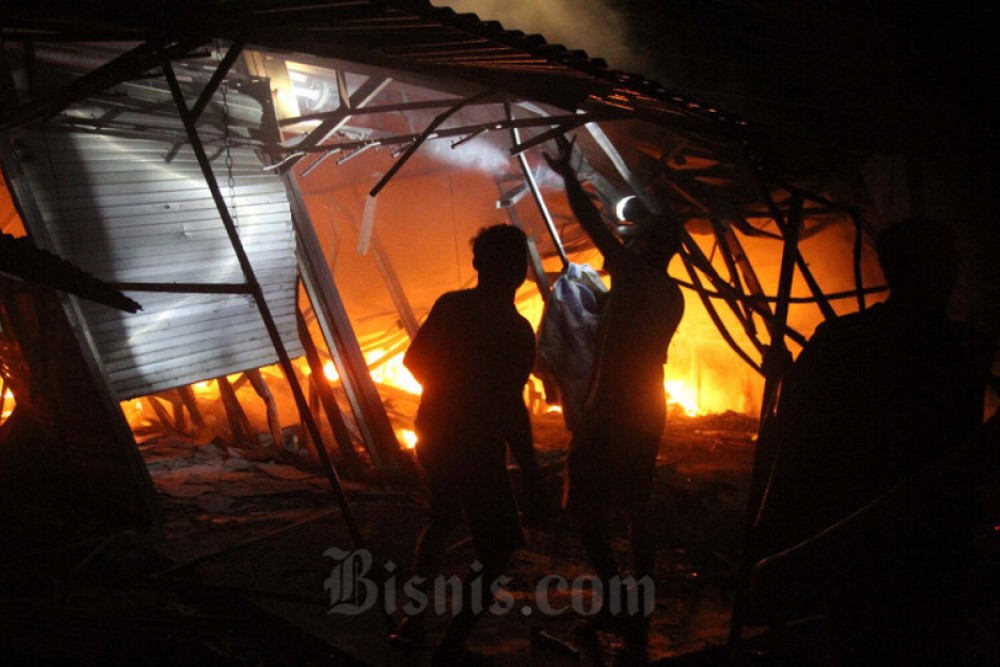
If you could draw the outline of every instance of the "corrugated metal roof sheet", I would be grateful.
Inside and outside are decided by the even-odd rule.
[[[243,283],[242,272],[191,149],[184,146],[168,165],[163,157],[173,148],[170,142],[105,136],[37,127],[17,133],[25,168],[56,252],[108,282]],[[276,362],[276,356],[255,304],[243,295],[215,294],[142,293],[143,312],[132,316],[95,304],[82,304],[88,329],[95,340],[109,380],[119,400]],[[294,235],[286,192],[280,178],[262,171],[262,163],[249,147],[232,148],[237,219],[240,235],[291,356],[302,355],[295,319],[296,260]],[[225,184],[225,169],[220,158],[216,165]]]

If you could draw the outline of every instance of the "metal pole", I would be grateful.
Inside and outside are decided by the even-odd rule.
[[[546,302],[550,291],[550,287],[535,240],[531,235],[527,235],[529,263],[538,289],[543,298]],[[527,232],[514,206],[506,206],[505,210],[511,223],[523,231]],[[499,195],[503,196],[503,190],[502,183],[499,177],[495,177],[495,181]]]
[[[516,158],[520,166],[533,198],[540,212],[564,267],[568,266],[569,261],[553,220],[528,164],[526,157],[522,152],[517,154]],[[519,129],[515,126],[511,126],[511,134],[512,144],[516,146],[521,143]],[[505,100],[505,109],[508,120],[513,121],[514,119],[512,106],[509,100]]]
[[[364,541],[336,471],[325,449],[319,428],[309,408],[308,401],[294,372],[293,367],[252,266],[213,172],[211,165],[190,114],[182,92],[171,65],[167,63],[162,68],[199,165],[217,208],[245,278],[252,291],[253,297],[279,359],[280,364],[291,389],[300,414],[310,435],[317,444],[317,450],[335,498],[341,510],[354,543],[359,548],[364,548]]]

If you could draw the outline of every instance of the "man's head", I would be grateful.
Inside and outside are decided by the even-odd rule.
[[[893,300],[916,308],[922,311],[945,314],[957,271],[957,256],[954,232],[945,223],[929,218],[911,218],[888,225],[879,235],[877,245],[879,260]]]
[[[499,289],[515,289],[523,283],[526,277],[528,262],[526,237],[523,231],[513,226],[501,224],[482,228],[472,240],[473,266],[478,273],[480,286]]]
[[[631,224],[619,226],[618,230],[626,246],[631,251],[656,267],[665,269],[670,260],[681,248],[682,236],[679,225],[668,216],[652,214],[636,197],[630,197],[619,207],[617,212],[620,219]]]

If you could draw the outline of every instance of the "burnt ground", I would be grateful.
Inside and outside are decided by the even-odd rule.
[[[330,613],[330,592],[323,586],[337,562],[323,553],[331,547],[350,550],[352,543],[323,476],[271,458],[265,450],[196,444],[186,438],[155,436],[140,445],[166,511],[166,522],[157,530],[114,533],[70,545],[1,554],[0,658],[71,664],[345,664],[427,665],[429,648],[403,650],[389,644],[382,615],[373,610],[356,616]],[[671,418],[658,461],[655,511],[660,553],[649,655],[656,659],[693,653],[725,642],[732,602],[733,578],[753,449],[753,419],[729,414],[709,417]],[[530,604],[538,581],[549,573],[571,578],[591,573],[571,527],[558,517],[551,526],[526,528],[527,544],[514,558],[506,588],[515,603],[512,613],[484,617],[473,637],[472,646],[502,665],[609,665],[623,643],[616,632],[601,633],[599,646],[579,647],[572,635],[575,613],[547,616]],[[420,491],[394,491],[354,482],[344,483],[368,546],[377,556],[376,572],[391,559],[399,583],[405,578],[416,537],[427,516]],[[552,495],[558,498],[567,441],[559,414],[535,419],[536,444]],[[467,535],[455,534],[448,558],[453,571],[474,558]],[[623,529],[614,543],[626,563],[627,545]],[[429,643],[439,637],[443,623],[431,623]],[[551,597],[555,606],[569,605],[568,593]]]

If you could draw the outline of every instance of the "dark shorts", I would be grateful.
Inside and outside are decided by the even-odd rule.
[[[651,497],[660,437],[610,425],[600,426],[578,430],[570,444],[567,464],[563,503],[566,510],[573,514],[585,516],[591,512],[610,509],[637,510],[647,506]]]
[[[524,545],[524,538],[506,466],[506,446],[499,440],[486,443],[476,443],[474,447],[450,447],[439,442],[418,444],[417,457],[430,493],[430,521],[446,530],[456,528],[464,521],[468,524],[477,555],[481,560],[508,553]]]

